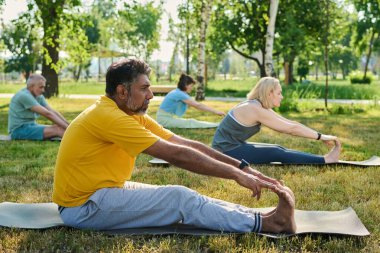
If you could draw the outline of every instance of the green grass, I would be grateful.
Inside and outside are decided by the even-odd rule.
[[[296,208],[307,210],[341,210],[351,205],[372,235],[363,238],[335,236],[300,236],[277,240],[264,238],[253,234],[245,235],[206,236],[199,237],[191,236],[109,236],[98,232],[84,231],[68,228],[55,228],[43,230],[29,230],[4,228],[0,229],[0,252],[224,252],[380,252],[380,210],[380,167],[362,168],[350,166],[332,165],[330,166],[258,166],[259,170],[272,177],[283,179],[287,185],[293,189],[297,199]],[[54,166],[59,143],[52,142],[11,141],[13,142],[0,142],[0,202],[7,201],[32,203],[33,202],[51,202]],[[338,135],[343,143],[342,159],[351,160],[367,159],[372,155],[380,155],[379,144],[380,108],[365,106],[361,113],[343,114],[330,114],[325,111],[317,111],[305,110],[299,113],[290,112],[283,116],[299,121],[324,133]],[[137,160],[132,180],[142,182],[156,184],[179,184],[187,186],[209,196],[253,207],[275,206],[277,202],[276,196],[272,193],[265,191],[260,201],[250,198],[250,192],[238,186],[235,182],[193,174],[175,167],[159,167],[148,164],[150,157],[141,154]],[[291,148],[321,154],[328,152],[328,148],[321,142],[283,135],[264,128],[262,132],[251,141],[275,143]],[[61,111],[70,121],[94,100],[50,99],[49,104]],[[214,133],[214,129],[194,130],[173,129],[174,133],[210,144]],[[190,109],[185,116],[212,121],[219,121],[220,117]],[[0,112],[0,134],[6,134],[7,116],[7,109],[3,108]],[[205,103],[225,112],[235,104],[230,102],[207,102]],[[158,106],[158,102],[152,102],[149,114],[154,117]],[[8,103],[10,99],[0,99],[0,104]],[[313,106],[308,104],[305,108]]]
[[[354,85],[350,84],[348,80],[329,80],[329,89],[328,98],[331,99],[380,99],[380,81],[378,80],[374,81],[371,85],[362,85],[356,84]],[[241,80],[219,80],[211,81],[208,83],[206,95],[211,97],[215,96],[228,97],[245,97],[257,80],[254,77]],[[314,81],[309,84],[302,84],[298,83],[286,86],[282,81],[282,88],[285,97],[293,96],[299,98],[325,98],[325,85],[323,81]]]
[[[329,80],[329,92],[328,97],[331,99],[380,99],[380,81],[376,80],[370,85],[350,84],[348,80]],[[211,80],[207,83],[206,96],[211,97],[245,97],[252,87],[257,82],[257,78],[250,77],[236,80],[225,80],[221,79]],[[287,86],[283,85],[283,92],[286,97],[309,98],[324,98],[325,94],[325,86],[324,81],[320,80],[307,84],[295,84]],[[88,81],[90,82],[61,82],[59,89],[60,94],[94,94],[99,95],[104,94],[104,82]],[[26,85],[20,83],[16,83],[14,84],[4,84],[0,85],[0,93],[15,93]],[[152,77],[152,85],[171,85],[175,86],[176,85],[175,81],[170,83],[167,81],[163,81],[158,84],[155,81]]]

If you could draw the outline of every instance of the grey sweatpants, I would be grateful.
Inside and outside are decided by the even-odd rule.
[[[188,188],[176,185],[160,186],[151,185],[132,182],[126,182],[124,188],[104,188],[95,192],[86,203],[78,207],[60,208],[60,213],[65,225],[80,228],[100,230],[106,230],[145,227],[155,227],[168,225],[180,222],[198,227],[221,231],[238,232],[261,232],[262,218],[260,214],[247,207],[207,197],[200,194]]]

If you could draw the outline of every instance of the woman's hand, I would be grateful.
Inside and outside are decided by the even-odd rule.
[[[332,135],[328,135],[322,134],[320,140],[325,141],[333,141],[338,140],[338,137]]]
[[[329,146],[329,147],[333,145],[331,144],[336,144],[334,145],[340,144],[340,142],[338,138],[338,137],[331,135],[326,135],[322,134],[320,140],[322,140],[325,144]]]
[[[226,115],[225,112],[219,111],[215,111],[215,115],[216,114],[220,116],[225,116]]]

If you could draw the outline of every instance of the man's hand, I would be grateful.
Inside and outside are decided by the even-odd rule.
[[[258,177],[251,174],[244,174],[236,180],[238,184],[239,184],[244,187],[249,189],[252,190],[252,197],[256,197],[257,200],[259,200],[261,196],[261,192],[262,188],[270,189],[271,191],[275,191],[278,187],[277,185],[265,180],[261,179]]]
[[[243,168],[243,171],[249,174],[251,174],[262,180],[271,184],[277,185],[278,186],[282,186],[284,185],[282,181],[272,178],[269,177],[263,174],[257,170],[247,166],[248,167]]]

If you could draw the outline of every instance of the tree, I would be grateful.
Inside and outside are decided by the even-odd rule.
[[[61,35],[62,46],[61,49],[69,56],[63,60],[64,64],[68,66],[68,69],[72,71],[74,78],[77,82],[80,78],[82,71],[83,70],[89,67],[91,60],[91,51],[93,51],[93,47],[89,42],[89,38],[86,34],[86,30],[82,29],[83,25],[77,25],[76,22],[81,22],[81,21],[86,22],[86,15],[78,15],[77,21],[74,20],[74,19],[65,24],[65,28],[62,30]]]
[[[224,75],[224,80],[226,80],[226,76],[228,72],[229,74],[230,68],[230,61],[228,57],[228,56],[223,60],[222,65],[222,72]]]
[[[95,22],[93,22],[94,28],[86,30],[88,34],[94,34],[87,37],[90,38],[92,37],[97,38],[96,44],[96,48],[93,52],[93,56],[98,57],[98,80],[100,79],[101,73],[101,58],[106,57],[112,57],[116,56],[115,52],[110,49],[111,42],[113,44],[114,27],[118,19],[117,20],[118,15],[116,5],[116,0],[94,0],[90,13],[90,16],[94,18]]]
[[[26,79],[28,78],[30,73],[35,71],[37,65],[41,60],[41,42],[38,36],[38,29],[34,29],[32,26],[28,25],[30,18],[27,14],[25,14],[14,20],[7,26],[3,24],[1,38],[6,47],[11,53],[11,57],[5,61],[5,72],[18,71],[24,73]]]
[[[296,59],[300,54],[306,56],[312,53],[318,46],[318,37],[320,37],[320,29],[322,25],[324,16],[320,8],[315,8],[320,2],[320,0],[283,0],[279,6],[277,18],[276,29],[275,54],[281,55],[283,59],[285,71],[285,83],[290,84],[294,82],[293,66]]]
[[[336,3],[332,0],[324,0],[319,3],[318,7],[323,13],[324,21],[321,26],[320,39],[321,43],[323,46],[323,55],[325,71],[325,109],[328,105],[328,95],[329,73],[330,75],[329,68],[329,51],[331,47],[332,38],[332,34],[335,34],[331,27],[337,27],[336,23],[338,22],[339,14],[337,11],[338,9]]]
[[[143,5],[133,1],[134,4],[124,3],[124,9],[118,12],[121,19],[119,31],[115,34],[117,35],[121,46],[123,42],[128,41],[130,45],[126,45],[129,47],[122,47],[125,48],[129,48],[129,51],[138,56],[147,59],[150,57],[154,50],[159,48],[160,26],[159,20],[160,20],[162,13],[162,9],[161,5],[155,7],[151,1]],[[123,27],[128,27],[124,31]]]
[[[365,67],[364,72],[364,77],[365,79],[367,74],[369,61],[374,48],[380,48],[380,4],[379,0],[353,0],[356,9],[359,14],[358,16],[356,45],[364,41],[368,43],[366,47],[364,47],[368,49],[366,57]],[[368,35],[369,39],[365,36]],[[364,49],[362,46],[362,52]]]
[[[58,85],[58,72],[60,69],[59,55],[60,45],[60,34],[62,30],[62,25],[66,23],[69,17],[65,12],[68,9],[80,5],[80,0],[57,0],[53,1],[37,0],[33,0],[38,7],[40,20],[42,24],[44,34],[43,37],[43,54],[42,75],[47,79],[45,91],[45,97],[57,96],[59,92]],[[33,4],[29,2],[28,7],[30,11],[34,8]]]
[[[273,76],[277,75],[275,73],[272,56],[273,56],[273,44],[275,32],[275,25],[277,13],[279,2],[279,0],[271,0],[270,3],[269,20],[267,28],[266,42],[265,53],[265,68],[266,76]]]
[[[180,33],[179,29],[176,29],[176,25],[175,25],[173,20],[169,14],[169,33],[168,31],[169,36],[168,36],[167,40],[174,42],[174,46],[172,54],[169,65],[169,69],[168,78],[171,83],[172,79],[172,75],[178,71],[180,69],[178,65],[179,63],[178,57],[179,51],[180,37]]]
[[[185,3],[179,5],[177,9],[179,22],[177,23],[172,22],[170,25],[169,36],[168,40],[179,44],[179,52],[184,56],[185,60],[186,73],[189,75],[192,73],[191,67],[196,60],[197,59],[196,48],[198,44],[198,39],[199,35],[197,29],[191,29],[194,27],[199,27],[199,23],[197,23],[199,19],[199,12],[197,9],[197,1],[191,0],[186,0]]]
[[[205,68],[206,66],[205,61],[206,63],[206,57],[205,53],[206,49],[205,47],[206,41],[206,37],[207,29],[209,21],[212,2],[213,1],[207,0],[202,0],[201,3],[201,16],[199,34],[198,58],[198,66],[197,77],[198,85],[196,95],[196,100],[200,101],[205,99],[205,86],[206,72]]]
[[[309,67],[307,61],[304,59],[300,59],[298,63],[297,73],[300,78],[300,82],[302,82],[302,80],[305,80],[307,75],[308,75],[309,71]]]
[[[256,0],[249,1],[241,0],[228,1],[226,0],[220,0],[215,8],[215,14],[212,21],[213,26],[215,26],[212,37],[216,39],[217,43],[224,42],[223,46],[226,51],[229,47],[245,58],[255,61],[260,70],[260,76],[265,76],[265,61],[267,29],[269,18],[269,4],[262,3],[262,1]]]

